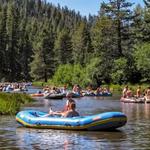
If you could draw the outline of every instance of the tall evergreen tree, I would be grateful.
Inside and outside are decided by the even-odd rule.
[[[1,17],[0,22],[0,58],[1,56],[0,66],[1,70],[0,68],[0,79],[3,78],[5,78],[6,64],[6,60],[5,62],[6,58],[6,48],[7,40],[6,27],[6,23],[7,13],[6,15],[7,8],[5,7],[3,7],[1,12],[0,13],[0,19]]]
[[[146,6],[149,7],[150,7],[150,0],[143,0]]]
[[[28,27],[26,24],[27,24],[27,19],[24,19],[20,25],[21,25],[20,30],[20,36],[18,44],[19,44],[19,60],[21,67],[21,78],[25,80],[25,81],[29,81],[30,79],[30,73],[29,75],[30,70],[29,65],[31,61],[31,56],[33,52],[32,51],[32,43],[29,38]]]
[[[133,45],[134,43],[136,44],[143,41],[144,37],[143,36],[144,22],[144,12],[143,8],[139,5],[138,4],[135,8],[133,13],[134,17],[133,21],[131,25],[132,35],[133,41]]]
[[[131,10],[132,3],[128,2],[126,1],[128,0],[109,0],[109,2],[107,3],[103,2],[101,6],[106,15],[112,19],[113,19],[115,27],[114,29],[116,32],[116,42],[115,40],[116,47],[118,51],[117,54],[119,57],[124,55],[124,51],[125,49],[129,49],[130,48],[126,46],[130,44],[129,38],[130,40],[130,31],[129,33],[130,22],[132,19],[133,18]]]
[[[74,63],[80,63],[81,65],[85,65],[87,62],[89,58],[89,56],[92,52],[92,48],[91,43],[90,34],[88,30],[87,24],[85,22],[81,22],[73,34],[72,38],[73,48],[73,55]]]
[[[106,16],[99,16],[99,17],[96,21],[96,23],[92,26],[91,33],[92,44],[94,49],[94,58],[97,58],[98,62],[94,64],[97,66],[93,67],[93,76],[95,79],[94,78],[99,86],[102,82],[103,81],[108,82],[106,83],[110,82],[110,73],[114,59],[116,56],[116,47],[113,46],[115,40],[114,37],[115,32],[114,30],[113,21]]]
[[[144,0],[146,6],[145,9],[144,15],[144,19],[143,26],[144,24],[143,33],[143,41],[145,42],[149,42],[150,40],[150,1],[148,0]]]
[[[8,63],[7,70],[9,77],[10,81],[14,81],[18,79],[20,76],[20,68],[18,60],[18,46],[19,32],[18,27],[19,29],[19,13],[17,8],[16,8],[14,3],[10,3],[8,6],[7,15],[7,20],[6,25],[8,41],[7,44],[7,57],[6,59]]]
[[[64,30],[63,31],[59,33],[58,37],[55,42],[55,52],[58,62],[58,64],[64,64],[71,63],[73,62],[72,55],[72,47],[71,38],[68,32],[69,31]]]
[[[48,25],[50,24],[46,23],[42,29],[39,33],[36,40],[35,39],[34,53],[33,60],[31,64],[31,76],[36,80],[40,79],[44,79],[45,82],[47,82],[48,78],[52,76],[54,72],[55,68],[55,64],[56,62],[54,60],[54,35],[51,28]]]

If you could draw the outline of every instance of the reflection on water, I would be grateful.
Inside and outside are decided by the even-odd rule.
[[[148,150],[150,146],[150,132],[149,128],[150,122],[150,104],[142,104],[122,103],[114,97],[110,98],[97,98],[87,97],[79,99],[76,98],[77,108],[81,115],[87,115],[99,113],[109,111],[122,111],[127,115],[128,121],[126,125],[118,130],[113,132],[104,132],[74,131],[59,130],[41,129],[32,129],[20,127],[15,121],[15,116],[5,116],[0,117],[0,150],[6,149],[17,150],[23,150],[30,149],[28,150],[37,149],[42,149],[73,150],[83,150],[87,149],[96,150],[127,150],[131,149],[140,150],[140,149],[144,150]],[[36,101],[22,109],[34,109],[43,111],[47,112],[50,105],[54,110],[58,110],[62,109],[67,99],[59,100],[55,100],[37,99]]]
[[[129,103],[121,103],[122,105],[121,104],[122,108],[122,110],[128,117],[128,121],[129,119],[132,120],[136,118],[136,120],[141,120],[139,121],[144,120],[150,119],[150,104],[147,103],[145,104]]]
[[[126,134],[120,131],[110,132],[84,132],[56,130],[41,130],[33,129],[17,128],[16,133],[16,134],[20,140],[18,141],[18,145],[21,147],[27,146],[31,149],[36,149],[34,148],[43,149],[59,149],[70,150],[75,149],[73,150],[79,149],[83,148],[82,149],[92,149],[108,148],[113,145],[111,143],[115,143],[113,146],[114,148],[119,146],[120,148],[123,147],[124,144],[122,140],[126,138]]]
[[[125,129],[128,134],[126,135],[128,135],[127,139],[132,141],[133,145],[134,143],[135,148],[138,147],[142,149],[149,149],[150,143],[150,132],[149,128],[150,122],[150,104],[145,104],[127,103],[122,103],[122,111],[126,114],[128,119],[128,123],[126,127],[125,125]]]

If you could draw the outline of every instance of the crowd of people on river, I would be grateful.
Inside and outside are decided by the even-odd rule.
[[[100,86],[95,89],[95,90],[90,86],[88,86],[84,92],[86,94],[93,95],[91,94],[96,95],[101,95],[110,94],[111,92],[109,88],[110,87],[104,87]]]
[[[7,82],[3,82],[5,83],[0,83],[0,91],[4,92],[8,92],[12,91],[16,92],[21,91],[27,91],[27,86],[31,85],[31,83],[21,82],[22,83],[14,82],[15,83]]]
[[[104,87],[100,86],[95,89],[91,87],[93,86],[88,86],[85,90],[81,88],[83,87],[79,86],[81,85],[75,84],[71,90],[71,92],[75,95],[81,96],[90,95],[98,95],[109,94],[111,93],[109,87],[105,88],[107,87]],[[68,91],[67,87],[65,84],[64,86],[59,88],[57,87],[52,87],[46,86],[43,88],[44,94],[48,94],[46,93],[53,94],[61,94],[59,93],[66,94]]]
[[[141,98],[145,100],[146,101],[150,101],[150,87],[149,87],[144,90],[142,90],[141,86],[137,86],[139,87],[136,89],[135,95],[134,93],[130,87],[126,86],[125,86],[122,92],[122,97],[125,98],[133,98],[133,97],[137,99]]]
[[[75,84],[72,89],[71,89],[69,93],[68,91],[70,90],[68,90],[66,85],[64,85],[64,86],[60,88],[56,87],[52,87],[46,86],[43,88],[44,93],[47,94],[47,93],[52,94],[59,94],[61,93],[66,94],[66,98],[67,98],[66,104],[63,110],[61,111],[54,111],[50,108],[49,112],[44,117],[50,116],[57,115],[64,117],[72,117],[79,116],[79,114],[76,110],[76,104],[74,100],[72,98],[74,94],[81,95],[79,96],[84,96],[85,93],[92,94],[97,94],[110,93],[110,92],[109,88],[101,87],[97,87],[95,90],[91,87],[93,86],[89,86],[85,89],[87,90],[83,90],[80,85],[76,84]]]
[[[57,111],[55,112],[50,109],[48,115],[56,115],[67,116],[79,115],[77,111],[76,113],[75,107],[76,109],[76,104],[74,100],[72,98],[74,94],[81,96],[92,95],[102,95],[106,93],[107,94],[111,93],[110,89],[105,87],[100,86],[96,88],[93,88],[90,84],[85,90],[81,88],[81,86],[77,84],[76,83],[70,91],[67,87],[67,85],[65,85],[62,87],[54,87],[46,86],[42,89],[42,93],[41,91],[38,92],[45,94],[65,94],[65,95],[67,99],[66,105],[63,111]],[[143,99],[145,102],[150,101],[150,87],[149,87],[144,90],[142,90],[141,86],[138,86],[135,92],[128,86],[125,86],[122,92],[122,98],[126,99]],[[0,91],[5,92],[16,91],[23,91],[27,90],[27,86],[33,85],[30,83],[23,82],[21,83],[14,83],[6,82],[4,83],[0,83]]]

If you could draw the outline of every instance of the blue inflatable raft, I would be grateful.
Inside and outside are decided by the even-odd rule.
[[[91,93],[87,94],[89,93],[85,93],[84,96],[97,97],[107,97],[112,96],[112,93],[103,93],[99,94]]]
[[[75,130],[89,130],[93,131],[100,130],[112,130],[121,127],[125,125],[127,121],[127,117],[123,113],[119,112],[108,112],[94,115],[88,116],[82,116],[69,118],[65,118],[57,116],[43,117],[46,113],[37,111],[27,110],[28,111],[23,111],[19,112],[16,116],[16,121],[18,122],[22,125],[26,127],[37,128],[47,128],[56,129]]]

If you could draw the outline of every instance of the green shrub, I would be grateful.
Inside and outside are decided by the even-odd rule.
[[[26,94],[10,93],[0,93],[0,114],[15,114],[19,111],[21,104],[23,104],[28,103],[32,101],[32,98]]]
[[[81,65],[77,64],[75,65],[67,64],[65,65],[60,65],[56,71],[51,81],[51,84],[57,85],[58,86],[66,84],[70,87],[74,85],[75,84],[81,84],[79,85],[84,87],[87,84],[88,80],[87,82],[85,67],[84,69]]]

